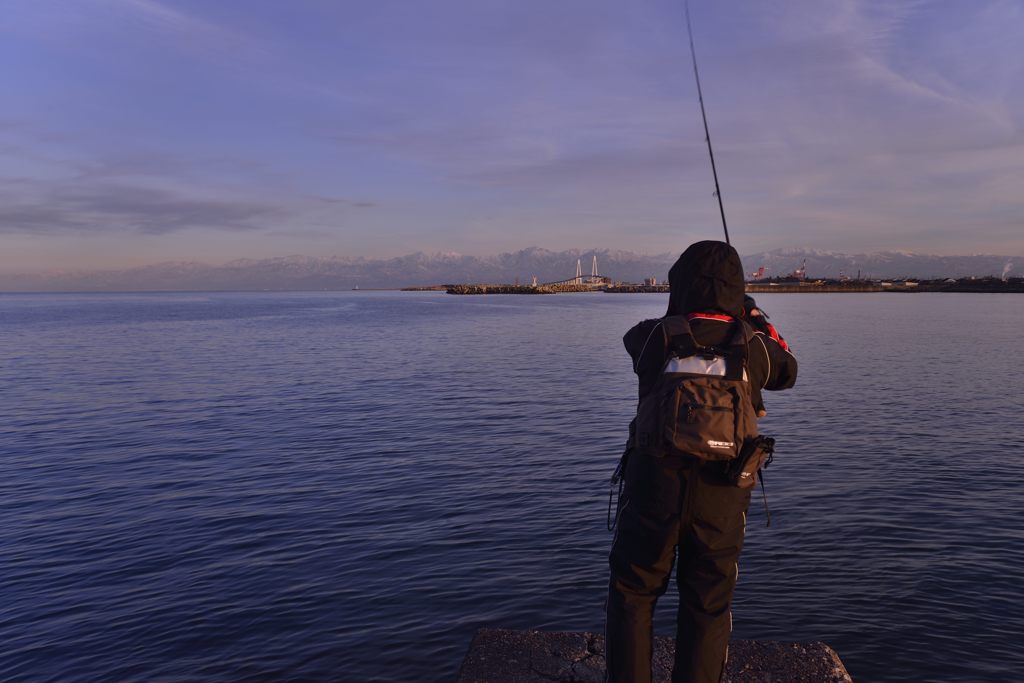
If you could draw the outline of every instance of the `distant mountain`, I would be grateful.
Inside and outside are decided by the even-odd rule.
[[[57,271],[45,273],[0,273],[0,291],[303,290],[404,287],[456,283],[528,283],[535,275],[540,283],[574,277],[578,258],[585,276],[590,273],[592,256],[597,256],[600,273],[618,281],[637,282],[652,276],[663,281],[678,254],[644,255],[618,250],[578,250],[554,251],[535,247],[481,258],[453,253],[415,254],[387,259],[291,256],[265,259],[240,259],[217,266],[193,262],[169,262],[121,270],[93,271]],[[881,278],[934,278],[1019,274],[1024,268],[1024,257],[986,255],[964,256],[935,256],[902,252],[883,252],[852,255],[811,249],[780,249],[744,256],[745,271],[749,273],[764,265],[768,276],[786,275],[806,262],[806,273],[811,278],[845,275]]]

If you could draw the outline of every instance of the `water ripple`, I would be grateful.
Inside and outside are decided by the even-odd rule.
[[[0,578],[5,588],[0,614],[4,680],[254,680],[450,681],[476,627],[601,630],[609,536],[604,527],[606,485],[635,403],[635,387],[619,337],[635,320],[660,314],[665,301],[659,296],[452,297],[431,293],[0,295],[0,371],[6,398],[0,410]],[[825,640],[836,648],[859,681],[1004,681],[1024,667],[1015,636],[1024,631],[1021,580],[1024,532],[1013,464],[1021,458],[1024,368],[1001,360],[1021,355],[1022,296],[920,295],[765,296],[762,303],[799,351],[802,377],[797,390],[767,397],[770,413],[762,429],[779,437],[779,454],[767,477],[773,524],[765,530],[758,497],[754,497],[734,615],[738,637]],[[671,634],[675,598],[670,592],[659,607],[657,629]]]

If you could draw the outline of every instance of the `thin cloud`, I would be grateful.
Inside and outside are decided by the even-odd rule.
[[[152,31],[167,38],[175,49],[207,58],[234,63],[240,60],[267,57],[267,52],[257,42],[245,35],[192,14],[187,14],[155,0],[103,0],[109,4],[127,13]]]
[[[1013,128],[1007,110],[975,97],[934,69],[918,69],[919,75],[908,73],[907,69],[898,67],[893,62],[892,55],[901,40],[905,38],[911,19],[929,7],[929,3],[919,0],[873,2],[862,0],[844,0],[834,25],[839,33],[849,37],[851,45],[857,52],[855,67],[864,78],[877,82],[902,95],[921,98],[956,107],[1008,130]],[[958,43],[967,29],[958,26],[956,32],[961,35],[946,35],[948,42]]]
[[[687,170],[704,167],[704,148],[699,145],[674,142],[655,147],[629,147],[622,149],[590,152],[561,154],[549,159],[533,163],[501,165],[459,177],[491,185],[522,186],[549,186],[553,182],[568,186],[597,181],[624,182],[650,182],[653,178],[676,183]]]
[[[314,202],[323,203],[333,205],[347,206],[355,208],[368,208],[375,207],[377,203],[363,200],[355,200],[342,198],[313,195],[307,195],[306,198]]]
[[[256,230],[270,226],[286,217],[287,213],[278,207],[246,199],[221,199],[193,196],[169,190],[120,184],[58,185],[35,182],[34,200],[27,201],[22,186],[14,197],[9,191],[0,205],[0,233],[48,235],[118,232],[157,235],[193,228],[228,230]],[[15,183],[8,179],[0,188],[10,190]],[[19,179],[18,185],[24,185],[24,179]]]

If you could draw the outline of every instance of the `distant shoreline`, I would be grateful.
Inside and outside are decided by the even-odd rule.
[[[527,295],[565,293],[668,293],[668,285],[619,284],[602,286],[572,285],[545,286],[494,284],[465,284],[461,285],[437,285],[398,287],[355,287],[275,289],[266,288],[236,289],[209,289],[39,290],[12,290],[0,291],[0,295],[14,296],[23,295],[44,295],[163,294],[318,293],[350,291],[355,292],[445,292],[462,295],[487,294],[512,294]],[[893,281],[869,282],[840,282],[818,281],[800,283],[795,281],[772,283],[746,282],[746,291],[752,294],[777,293],[867,293],[890,292],[912,293],[918,292],[971,293],[1024,293],[1024,278],[1010,278],[1006,280],[995,278],[965,278],[958,280]]]
[[[746,282],[746,291],[751,294],[780,293],[867,293],[894,292],[997,293],[1024,293],[1024,277],[1005,280],[994,278],[954,279],[920,281],[916,280],[876,281],[832,281],[820,280],[808,281],[790,280],[766,282]],[[558,285],[461,284],[432,287],[402,288],[404,292],[421,290],[442,291],[455,295],[515,294],[524,295],[588,292],[617,293],[669,293],[669,286],[664,284]]]

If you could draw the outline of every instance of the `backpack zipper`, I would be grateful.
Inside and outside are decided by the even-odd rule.
[[[704,410],[716,412],[732,412],[733,408],[729,407],[705,405],[703,404],[687,404],[686,409],[686,423],[691,424],[696,423],[697,419],[696,410]]]

